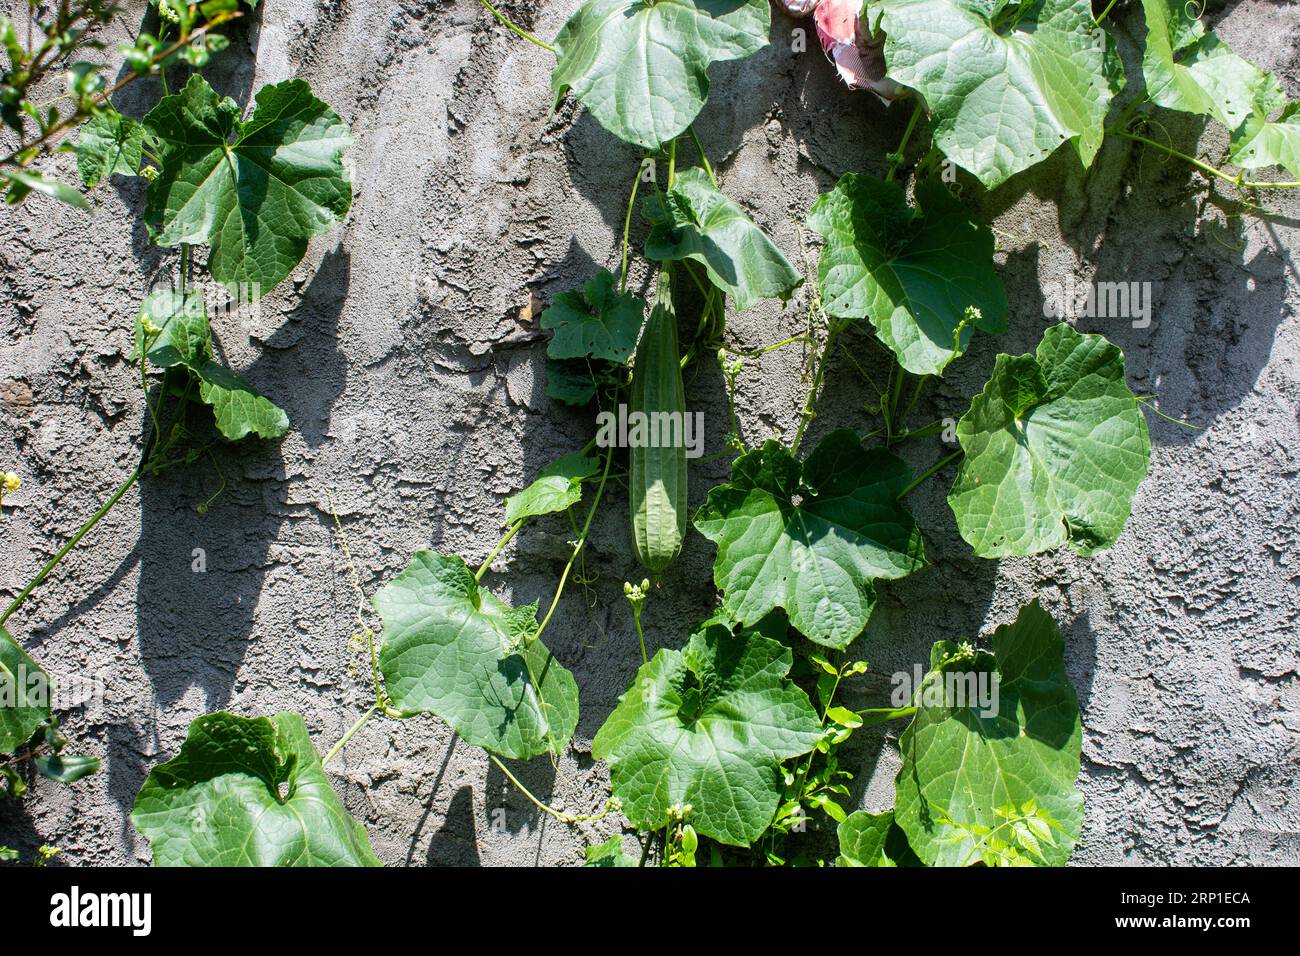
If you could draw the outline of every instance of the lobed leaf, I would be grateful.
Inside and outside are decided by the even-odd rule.
[[[1275,165],[1283,167],[1293,176],[1300,180],[1300,102],[1283,102],[1284,98],[1265,96],[1257,100],[1254,111],[1232,135],[1229,160],[1247,170]],[[1269,120],[1268,116],[1279,106],[1282,110],[1275,120]]]
[[[1134,494],[1148,471],[1150,444],[1146,422],[1137,401],[1125,383],[1123,353],[1099,335],[1079,333],[1066,324],[1049,327],[1034,355],[998,355],[992,376],[957,425],[957,437],[965,456],[948,499],[963,537],[981,557],[1031,554],[1068,544],[1083,555],[1109,546],[1118,538],[1129,515]]]
[[[104,110],[93,115],[81,128],[76,146],[77,166],[84,185],[93,189],[104,179],[114,174],[133,176],[139,174],[147,133],[143,124],[112,110]]]
[[[237,441],[253,433],[264,439],[279,438],[288,432],[290,424],[287,414],[268,399],[261,395],[239,375],[215,362],[209,361],[196,371],[199,382],[201,400],[212,408],[218,430],[229,440]]]
[[[325,104],[314,97],[306,81],[291,80],[259,89],[250,119],[241,122],[238,107],[230,98],[220,98],[205,79],[196,73],[181,92],[166,97],[144,118],[145,125],[158,142],[162,166],[158,177],[149,184],[146,215],[159,229],[155,240],[161,245],[208,244],[211,248],[208,268],[215,280],[253,297],[266,293],[288,275],[305,254],[308,238],[328,231],[344,219],[352,199],[351,183],[341,155],[352,139],[344,122]]]
[[[614,276],[607,270],[602,270],[586,283],[583,291],[569,291],[558,294],[541,316],[541,328],[555,331],[547,349],[547,355],[553,359],[595,358],[626,365],[634,349],[646,311],[646,302],[634,294],[616,292]]]
[[[910,481],[910,471],[902,461],[883,449],[866,450],[854,432],[842,429],[826,436],[801,467],[787,448],[772,440],[734,461],[730,482],[714,488],[693,521],[699,531],[718,545],[713,581],[724,594],[723,608],[735,620],[750,627],[777,607],[786,610],[791,624],[816,643],[842,649],[864,629],[877,598],[871,580],[900,578],[925,565],[924,550],[919,530],[896,498]]]
[[[996,629],[992,639],[993,652],[962,652],[945,640],[933,646],[931,668],[917,693],[918,713],[899,739],[902,765],[897,776],[895,818],[919,859],[929,866],[964,866],[979,859],[980,834],[987,835],[1004,821],[997,810],[1007,804],[1040,806],[1060,827],[1059,837],[1043,841],[1039,847],[1044,863],[1063,866],[1079,836],[1083,819],[1083,797],[1074,784],[1080,772],[1081,726],[1076,695],[1064,672],[1063,642],[1054,620],[1035,602],[1022,608],[1015,622]],[[986,710],[969,694],[954,694],[951,689],[982,679],[997,689],[996,706]]]
[[[1005,291],[993,268],[994,239],[990,228],[975,223],[962,205],[938,180],[925,180],[916,187],[917,210],[908,207],[901,185],[858,174],[845,174],[831,192],[821,195],[812,207],[807,225],[828,240],[819,260],[819,279],[823,308],[830,317],[855,320],[868,317],[880,339],[908,371],[921,375],[942,374],[948,363],[964,352],[976,328],[989,333],[1005,332],[1008,308]],[[966,320],[968,307],[980,310],[974,322]]]
[[[873,18],[878,13],[886,36],[884,53],[890,78],[921,92],[932,114],[934,139],[947,158],[971,172],[989,189],[1043,160],[1068,141],[1074,147],[1084,167],[1089,167],[1103,139],[1104,121],[1112,95],[1105,70],[1105,34],[1095,25],[1089,0],[1027,0],[1017,3],[964,0],[882,0],[869,4]]]
[[[1236,55],[1212,32],[1206,32],[1200,20],[1189,15],[1188,6],[1181,0],[1141,0],[1148,31],[1142,65],[1148,95],[1153,102],[1170,109],[1213,117],[1230,130],[1236,130],[1251,114],[1253,104],[1258,97],[1281,92],[1274,77]]]
[[[362,825],[348,815],[330,785],[301,716],[283,711],[273,717],[244,718],[220,711],[194,720],[179,755],[151,770],[137,797],[130,819],[152,844],[156,866],[380,866]]]
[[[556,105],[570,89],[603,127],[627,143],[655,150],[685,131],[703,108],[709,89],[707,70],[711,63],[745,58],[766,45],[770,22],[768,0],[588,0],[564,25],[554,42],[557,60],[550,80]]]
[[[560,753],[573,735],[578,716],[578,690],[571,673],[562,667],[534,635],[537,629],[536,604],[514,609],[480,586],[462,558],[425,551],[416,553],[406,569],[374,596],[374,603],[383,620],[383,646],[378,659],[388,693],[395,707],[407,713],[429,712],[445,721],[467,742],[508,758],[525,759],[550,751]]]
[[[547,396],[568,405],[581,407],[590,403],[596,396],[596,384],[591,370],[586,362],[576,361],[559,361],[549,358],[546,364],[546,383],[545,392]]]
[[[634,682],[594,739],[592,755],[610,763],[612,787],[628,819],[642,830],[662,829],[678,809],[699,833],[732,846],[750,846],[769,826],[782,792],[780,762],[810,752],[820,735],[820,722],[806,694],[786,678],[793,663],[790,649],[749,629],[733,634],[722,625],[709,625],[693,634],[683,651],[662,649],[638,671]]]

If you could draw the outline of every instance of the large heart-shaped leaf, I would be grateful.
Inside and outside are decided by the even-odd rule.
[[[1083,555],[1112,545],[1124,527],[1137,488],[1147,473],[1150,450],[1148,428],[1138,403],[1124,381],[1124,354],[1100,335],[1079,333],[1062,323],[1047,329],[1035,355],[998,355],[991,378],[958,423],[957,437],[966,455],[948,499],[963,537],[981,557],[1030,554],[1068,544]]]
[[[1085,168],[1090,165],[1102,141],[1105,117],[1111,97],[1104,67],[1105,35],[1095,26],[1089,0],[1027,0],[1023,3],[990,3],[977,0],[884,0],[870,5],[873,18],[878,10],[886,34],[885,55],[889,77],[922,93],[933,115],[933,136],[946,156],[992,188],[1020,171],[1038,163],[1067,141],[1073,144]]]
[[[22,746],[51,715],[49,678],[3,627],[0,627],[0,754],[12,753]]]
[[[613,789],[628,819],[643,831],[661,829],[669,822],[672,810],[690,808],[686,819],[700,833],[727,844],[748,847],[770,825],[782,790],[779,763],[810,751],[820,735],[820,722],[805,693],[786,678],[793,661],[789,648],[754,631],[731,632],[721,625],[710,625],[695,633],[682,651],[663,649],[638,670],[634,682],[594,739],[592,755],[609,762]]]
[[[291,80],[259,89],[252,117],[241,122],[238,107],[230,98],[223,99],[196,73],[181,92],[164,98],[145,118],[146,128],[159,140],[160,175],[149,185],[147,215],[157,228],[159,245],[207,244],[212,248],[208,266],[213,278],[250,299],[266,293],[288,275],[305,254],[308,239],[332,229],[347,214],[351,201],[351,183],[341,155],[352,139],[344,122],[325,104],[313,96],[306,81]]]
[[[149,365],[162,369],[183,366],[198,382],[200,400],[212,408],[218,430],[229,440],[237,441],[251,434],[268,439],[281,437],[288,431],[289,421],[285,412],[260,394],[240,376],[213,360],[212,338],[204,300],[200,292],[192,291],[184,294],[167,289],[149,294],[141,306],[135,326],[136,355],[144,355]]]
[[[271,717],[244,718],[220,711],[194,720],[179,755],[150,772],[136,799],[131,820],[152,844],[156,866],[380,866],[362,825],[349,816],[332,789],[300,715],[284,712]]]
[[[997,828],[1006,843],[1010,832],[1005,807],[1041,807],[1031,825],[1042,828],[1042,818],[1055,823],[1037,846],[1037,856],[1053,866],[1066,863],[1083,821],[1083,797],[1074,785],[1080,769],[1081,727],[1076,695],[1064,672],[1062,638],[1053,619],[1036,602],[1023,608],[1014,624],[997,628],[992,639],[993,655],[939,641],[932,653],[931,667],[916,695],[917,714],[900,739],[902,766],[896,778],[895,818],[918,857],[927,865],[959,866],[980,860],[977,846]]]
[[[650,197],[644,208],[652,227],[646,241],[646,256],[659,261],[695,260],[703,265],[710,281],[733,300],[738,311],[744,311],[764,298],[777,297],[785,302],[803,279],[771,240],[737,204],[723,195],[700,168],[679,171],[665,197]]]
[[[578,690],[571,673],[562,667],[534,635],[537,629],[536,604],[514,609],[480,586],[463,559],[427,551],[416,553],[407,568],[375,596],[374,603],[383,620],[383,644],[379,660],[387,691],[395,706],[405,712],[429,712],[446,721],[464,741],[509,758],[526,759],[549,751],[560,752],[568,744],[578,721]]]
[[[602,126],[625,142],[646,148],[657,148],[685,131],[701,110],[708,96],[707,69],[711,63],[748,57],[766,44],[770,23],[768,0],[589,0],[567,22],[554,42],[557,62],[550,79],[557,104],[570,88]]]
[[[847,319],[869,318],[881,341],[895,353],[901,366],[916,374],[941,374],[948,363],[966,349],[975,327],[989,333],[1005,332],[1008,308],[1005,291],[993,268],[994,239],[991,230],[974,222],[965,209],[938,180],[925,180],[916,187],[917,214],[908,206],[901,185],[858,174],[845,174],[832,191],[819,197],[811,209],[807,225],[828,240],[818,263],[823,310],[831,317]]]
[[[908,466],[884,449],[865,450],[854,432],[842,429],[826,436],[801,467],[786,448],[771,440],[733,462],[730,482],[714,488],[693,521],[700,532],[719,546],[714,568],[714,582],[724,594],[723,608],[734,620],[752,626],[776,607],[785,609],[792,625],[814,642],[842,649],[863,631],[877,597],[871,580],[901,578],[925,564],[922,539],[909,513],[896,500],[911,478]]]
[[[893,811],[875,814],[857,810],[838,825],[837,833],[840,850],[837,866],[846,867],[893,867],[922,865],[910,847],[905,834],[895,821]]]
[[[1280,91],[1275,78],[1236,55],[1212,32],[1206,32],[1200,20],[1189,15],[1189,5],[1182,0],[1141,0],[1148,30],[1142,66],[1148,95],[1154,103],[1171,109],[1213,117],[1230,130],[1236,130],[1249,116],[1256,98],[1272,90]]]
[[[645,315],[646,305],[644,300],[630,293],[619,293],[615,287],[616,280],[608,270],[602,270],[586,283],[583,291],[569,291],[558,294],[541,316],[541,327],[555,332],[546,351],[551,359],[595,358],[625,364],[633,353]]]

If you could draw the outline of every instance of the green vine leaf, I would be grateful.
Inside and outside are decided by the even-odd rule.
[[[287,414],[268,399],[261,395],[242,377],[214,361],[207,361],[196,373],[199,383],[201,400],[212,408],[217,428],[223,436],[232,441],[237,441],[252,434],[264,439],[273,439],[281,437],[288,432],[290,425]]]
[[[700,532],[719,546],[714,568],[714,582],[724,594],[723,608],[735,620],[750,627],[775,608],[785,609],[792,625],[814,642],[837,648],[846,647],[864,628],[877,598],[871,580],[902,578],[925,564],[922,538],[909,513],[898,503],[897,496],[908,484],[912,473],[902,461],[883,449],[865,450],[855,432],[844,430],[829,433],[801,466],[787,449],[772,439],[733,462],[730,482],[714,488],[693,521]]]
[[[639,866],[638,861],[624,852],[621,837],[615,836],[600,844],[585,847],[585,867],[596,867],[633,868]]]
[[[685,131],[703,108],[709,89],[707,70],[712,63],[746,58],[767,44],[771,13],[766,0],[589,0],[566,23],[554,43],[557,57],[551,80],[556,105],[570,89],[604,128],[625,142],[655,150]]]
[[[81,210],[88,211],[90,207],[85,198],[79,191],[63,182],[47,177],[35,170],[8,169],[0,173],[0,185],[7,184],[4,200],[7,205],[17,205],[22,202],[33,192],[51,197]]]
[[[462,558],[426,551],[416,553],[407,568],[375,596],[374,603],[383,620],[383,646],[378,660],[392,704],[406,713],[429,712],[446,721],[464,741],[511,759],[527,759],[550,751],[560,753],[573,735],[578,716],[578,690],[573,677],[536,638],[536,604],[514,609],[480,586]]]
[[[884,52],[890,78],[921,92],[933,116],[933,137],[948,159],[971,172],[989,189],[1043,160],[1066,142],[1072,143],[1084,167],[1090,166],[1103,138],[1104,122],[1112,94],[1106,78],[1104,33],[1095,26],[1089,0],[1027,0],[1023,3],[983,3],[966,0],[884,0],[871,4],[873,17],[878,10],[886,37]]]
[[[1035,602],[1022,608],[1015,623],[998,628],[992,638],[993,653],[960,650],[945,640],[934,645],[930,671],[921,683],[917,715],[899,739],[902,765],[896,779],[896,821],[905,832],[912,849],[927,866],[962,866],[980,860],[981,840],[1008,838],[1007,832],[993,833],[1006,819],[999,811],[1006,805],[1040,807],[1057,826],[1038,845],[1039,857],[1049,865],[1064,865],[1079,835],[1083,819],[1083,797],[1074,784],[1080,772],[1081,727],[1076,695],[1064,672],[1062,637],[1052,617]],[[993,707],[984,707],[968,689],[979,684],[998,691]]]
[[[96,114],[81,127],[76,147],[78,171],[85,186],[93,189],[105,178],[114,174],[136,176],[140,168],[146,134],[143,124],[113,111],[103,111]]]
[[[1190,17],[1184,0],[1141,0],[1148,30],[1142,65],[1148,95],[1153,102],[1166,108],[1212,117],[1231,130],[1236,130],[1248,117],[1257,98],[1273,92],[1282,93],[1275,78],[1236,55],[1212,32],[1206,32],[1200,20]]]
[[[51,754],[33,759],[33,766],[42,777],[67,785],[75,782],[98,771],[100,767],[100,759],[88,756],[61,754]]]
[[[592,755],[609,763],[613,788],[628,819],[642,830],[662,829],[678,811],[699,833],[729,845],[748,846],[760,837],[773,818],[782,790],[779,763],[810,751],[820,736],[820,722],[805,693],[787,679],[793,661],[789,648],[749,630],[734,634],[715,624],[694,633],[683,651],[662,649],[638,671],[634,682],[594,739]]]
[[[0,628],[0,754],[13,753],[30,739],[40,726],[51,718],[50,699],[50,681],[45,673],[2,626]]]
[[[893,811],[875,814],[857,810],[839,824],[837,830],[840,852],[837,865],[843,867],[893,867],[922,865],[908,843],[906,835],[896,823]]]
[[[693,168],[677,172],[672,187],[662,199],[656,195],[645,202],[645,213],[652,226],[645,245],[647,257],[661,262],[691,259],[703,265],[712,284],[732,298],[738,311],[746,310],[764,298],[776,297],[785,302],[803,279],[767,235],[747,215],[742,208],[715,188],[703,169]]]
[[[596,397],[596,383],[590,367],[585,361],[560,361],[548,359],[546,366],[546,381],[545,392],[547,396],[568,405],[579,407],[586,406]]]
[[[506,524],[510,526],[521,519],[565,510],[581,500],[583,480],[592,476],[599,470],[599,461],[581,454],[572,454],[561,457],[541,470],[536,478],[527,488],[515,495],[507,498],[505,504]]]
[[[831,317],[856,320],[867,316],[879,337],[906,370],[919,375],[938,375],[967,348],[975,328],[993,334],[1006,330],[1008,306],[1005,290],[993,267],[994,238],[990,229],[975,223],[960,202],[937,180],[926,180],[916,186],[917,211],[908,206],[901,185],[862,175],[846,173],[831,192],[819,196],[808,217],[809,228],[828,239],[819,259],[819,279],[824,312]],[[973,322],[967,316],[971,307],[979,311]]]
[[[352,139],[344,122],[325,104],[314,97],[306,81],[292,80],[259,89],[252,117],[241,122],[238,107],[230,98],[221,99],[202,76],[194,74],[181,92],[165,97],[143,120],[159,142],[160,174],[149,184],[146,216],[158,228],[158,245],[207,244],[211,247],[208,268],[215,280],[252,298],[267,293],[289,274],[305,254],[308,238],[328,231],[342,221],[350,206],[353,190],[341,156]]]
[[[551,359],[574,359],[589,357],[626,365],[635,347],[640,329],[645,317],[646,302],[633,294],[617,292],[615,277],[608,270],[602,270],[586,283],[583,291],[569,291],[558,294],[541,316],[541,327],[555,332],[546,350]]]
[[[76,146],[78,172],[84,185],[93,189],[104,179],[114,174],[136,176],[140,168],[147,135],[144,125],[113,110],[105,110],[95,114],[81,128]]]
[[[1032,554],[1067,544],[1084,555],[1113,545],[1128,518],[1134,494],[1147,473],[1150,451],[1147,424],[1137,401],[1125,383],[1123,353],[1099,334],[1080,334],[1066,324],[1049,327],[1034,355],[998,355],[991,378],[957,425],[957,438],[966,455],[948,499],[962,536],[982,558]]]
[[[1266,95],[1256,102],[1255,112],[1232,134],[1230,160],[1246,170],[1275,165],[1283,167],[1296,179],[1300,179],[1300,102],[1279,102],[1277,98]],[[1280,107],[1282,111],[1274,121],[1267,119],[1271,112]]]
[[[182,365],[198,382],[200,399],[212,408],[218,430],[228,440],[237,441],[253,434],[265,439],[281,438],[289,430],[289,419],[284,411],[260,394],[240,376],[214,361],[210,327],[203,296],[197,292],[182,293],[163,289],[149,295],[142,305],[136,321],[136,356],[143,354],[151,365],[162,370]]]
[[[283,711],[273,717],[244,718],[220,711],[194,720],[179,755],[151,771],[137,797],[130,819],[152,844],[156,866],[380,866],[362,825],[349,816],[330,785],[301,716]]]

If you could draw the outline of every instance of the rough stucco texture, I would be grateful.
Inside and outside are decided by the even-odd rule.
[[[126,817],[148,768],[175,753],[192,718],[209,710],[302,712],[323,751],[367,705],[366,660],[353,641],[357,596],[333,531],[332,498],[367,595],[400,570],[414,550],[433,547],[480,561],[501,533],[503,499],[550,459],[585,444],[594,424],[544,397],[544,343],[519,313],[534,292],[543,302],[615,262],[627,194],[640,159],[570,103],[550,113],[549,54],[512,36],[471,0],[267,0],[207,75],[241,104],[261,85],[300,75],[353,126],[356,198],[346,224],[320,241],[260,312],[217,328],[226,359],[289,412],[295,428],[283,441],[224,448],[134,490],[11,623],[20,641],[56,675],[96,676],[106,698],[65,721],[78,749],[105,758],[104,770],[70,789],[39,781],[21,805],[0,807],[0,844],[59,844],[66,863],[145,863],[150,851]],[[1266,196],[1272,215],[1253,217],[1180,165],[1110,140],[1086,177],[1067,151],[995,192],[964,191],[995,226],[1013,317],[1006,336],[981,340],[920,403],[916,422],[959,416],[1001,352],[1030,351],[1044,330],[1043,295],[1063,282],[1150,281],[1153,321],[1075,318],[1124,348],[1131,386],[1193,429],[1150,415],[1153,463],[1119,543],[1089,560],[1063,553],[991,563],[972,558],[943,500],[951,472],[911,495],[934,566],[888,587],[859,647],[873,671],[851,701],[880,704],[892,674],[924,659],[933,640],[983,635],[1037,596],[1063,625],[1068,671],[1083,704],[1086,828],[1074,860],[1082,864],[1300,863],[1297,471],[1300,467],[1300,281],[1294,261],[1300,206],[1293,195]],[[0,583],[12,594],[134,466],[144,427],[128,332],[148,283],[174,266],[138,224],[144,183],[119,177],[98,192],[94,217],[41,200],[0,214],[0,456],[25,482],[3,509]],[[791,52],[792,21],[776,15],[772,45],[748,61],[713,68],[713,96],[697,126],[724,184],[796,263],[802,260],[800,224],[814,197],[847,170],[882,172],[908,113],[842,90],[820,52]],[[330,768],[338,790],[387,864],[574,864],[587,843],[621,831],[613,818],[569,830],[534,812],[484,756],[426,717],[370,722]],[[516,769],[533,790],[575,813],[600,808],[606,771],[588,755],[591,738],[632,676],[638,658],[621,587],[634,568],[621,489],[596,519],[583,586],[569,589],[549,630],[551,646],[579,680],[584,708],[574,749],[553,770],[544,759]],[[1220,35],[1300,96],[1300,6],[1256,1],[1220,14]],[[740,380],[744,432],[751,443],[793,431],[806,357],[794,346],[750,362]],[[572,533],[563,519],[536,522],[497,558],[487,581],[512,601],[549,600]],[[695,533],[646,611],[651,647],[677,645],[710,604],[711,546]],[[813,435],[843,425],[868,430],[872,388],[842,351],[831,364]],[[860,806],[887,808],[897,765],[895,729],[864,738],[854,752]],[[801,328],[807,297],[734,316],[729,333],[745,347],[775,342]],[[711,361],[688,382],[690,405],[705,412],[710,452],[728,429],[721,378]],[[1186,149],[1222,156],[1223,135],[1170,114],[1167,131]],[[540,36],[553,37],[578,0],[511,7]],[[718,460],[692,468],[692,503],[727,473]],[[120,108],[139,116],[159,92],[144,84],[121,94]],[[948,450],[935,438],[906,447],[913,466],[925,467]],[[860,338],[848,350],[867,374],[882,372],[875,348]],[[71,156],[54,162],[71,179]]]

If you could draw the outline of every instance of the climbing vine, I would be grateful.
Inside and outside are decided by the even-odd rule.
[[[131,815],[161,864],[378,864],[363,827],[343,810],[323,771],[368,721],[432,714],[489,757],[537,807],[569,825],[617,814],[636,832],[642,853],[628,856],[619,837],[586,850],[588,865],[1062,865],[1082,833],[1081,720],[1057,622],[1035,601],[985,640],[939,641],[909,699],[857,710],[844,706],[844,686],[869,670],[849,653],[886,587],[935,561],[906,499],[920,484],[951,473],[948,501],[961,536],[979,558],[1107,549],[1120,537],[1150,460],[1146,407],[1126,384],[1124,355],[1102,336],[1054,324],[1029,354],[1002,354],[953,430],[957,447],[916,476],[895,450],[943,427],[912,420],[919,398],[980,337],[1003,334],[1012,318],[994,257],[994,233],[963,201],[963,191],[997,187],[1063,149],[1088,169],[1108,137],[1162,152],[1256,203],[1261,191],[1300,186],[1300,118],[1276,78],[1233,54],[1186,4],[1162,0],[1130,4],[1146,35],[1124,73],[1121,36],[1106,30],[1116,2],[1096,10],[1085,0],[894,0],[784,4],[793,15],[809,14],[842,76],[908,115],[884,176],[850,171],[814,202],[803,225],[821,244],[815,272],[805,275],[723,187],[693,126],[710,93],[710,64],[752,56],[771,35],[769,0],[588,0],[548,44],[483,0],[498,23],[554,55],[554,99],[575,98],[610,135],[642,151],[628,201],[619,266],[555,297],[539,323],[549,332],[546,394],[609,422],[622,406],[668,423],[685,416],[681,369],[717,361],[728,393],[730,474],[690,516],[683,435],[662,443],[634,426],[614,441],[602,425],[585,447],[561,456],[503,504],[503,534],[476,568],[461,555],[418,552],[357,617],[369,655],[373,702],[321,759],[300,716],[210,714],[195,721],[178,755],[151,770]],[[34,139],[0,162],[11,203],[35,192],[83,205],[84,195],[31,169],[62,134],[83,123],[76,153],[86,188],[115,173],[149,178],[146,218],[159,245],[178,249],[178,287],[144,299],[134,335],[152,428],[136,472],[12,603],[0,625],[136,480],[251,435],[274,440],[290,427],[286,415],[217,360],[203,300],[187,288],[193,247],[207,246],[206,273],[227,288],[272,289],[347,211],[352,191],[340,158],[349,141],[346,125],[299,80],[262,88],[249,116],[196,75],[139,119],[118,115],[96,70],[69,70],[70,113],[44,115],[26,100],[28,89],[70,50],[63,20],[42,25],[47,40],[22,45],[15,25],[0,21],[13,68],[4,77],[4,120],[20,135],[35,123]],[[627,651],[641,660],[634,679],[594,738],[592,754],[609,768],[611,794],[583,815],[551,808],[526,790],[502,760],[557,759],[572,745],[581,688],[543,638],[626,458],[629,546],[648,576],[628,585]],[[749,446],[735,385],[752,353],[727,344],[727,314],[798,295],[808,311],[805,331],[761,351],[802,344],[811,350],[807,393],[792,436]],[[532,521],[567,513],[575,534],[550,603],[512,607],[483,582],[487,571]],[[833,430],[806,446],[834,348],[850,335],[869,336],[889,355],[890,371],[861,430]],[[180,61],[197,68],[224,45],[213,28],[239,15],[235,2],[158,3],[165,29],[124,51],[134,75],[160,75]],[[715,613],[647,652],[641,615],[678,551],[712,544]],[[852,770],[841,749],[859,729],[893,722],[903,725],[894,809],[883,813],[850,812]],[[1160,116],[1171,109],[1204,117],[1228,130],[1230,150],[1220,166],[1173,148],[1161,134]],[[50,710],[21,699],[0,710],[0,751],[59,742]],[[647,226],[642,254],[655,285],[647,300],[629,287],[631,221],[639,214]],[[5,631],[0,668],[35,666]],[[210,408],[213,435],[197,445],[189,407]],[[1000,690],[994,708],[958,690],[991,684]],[[834,827],[836,850],[795,836]],[[78,22],[97,23],[102,4],[83,4]]]

